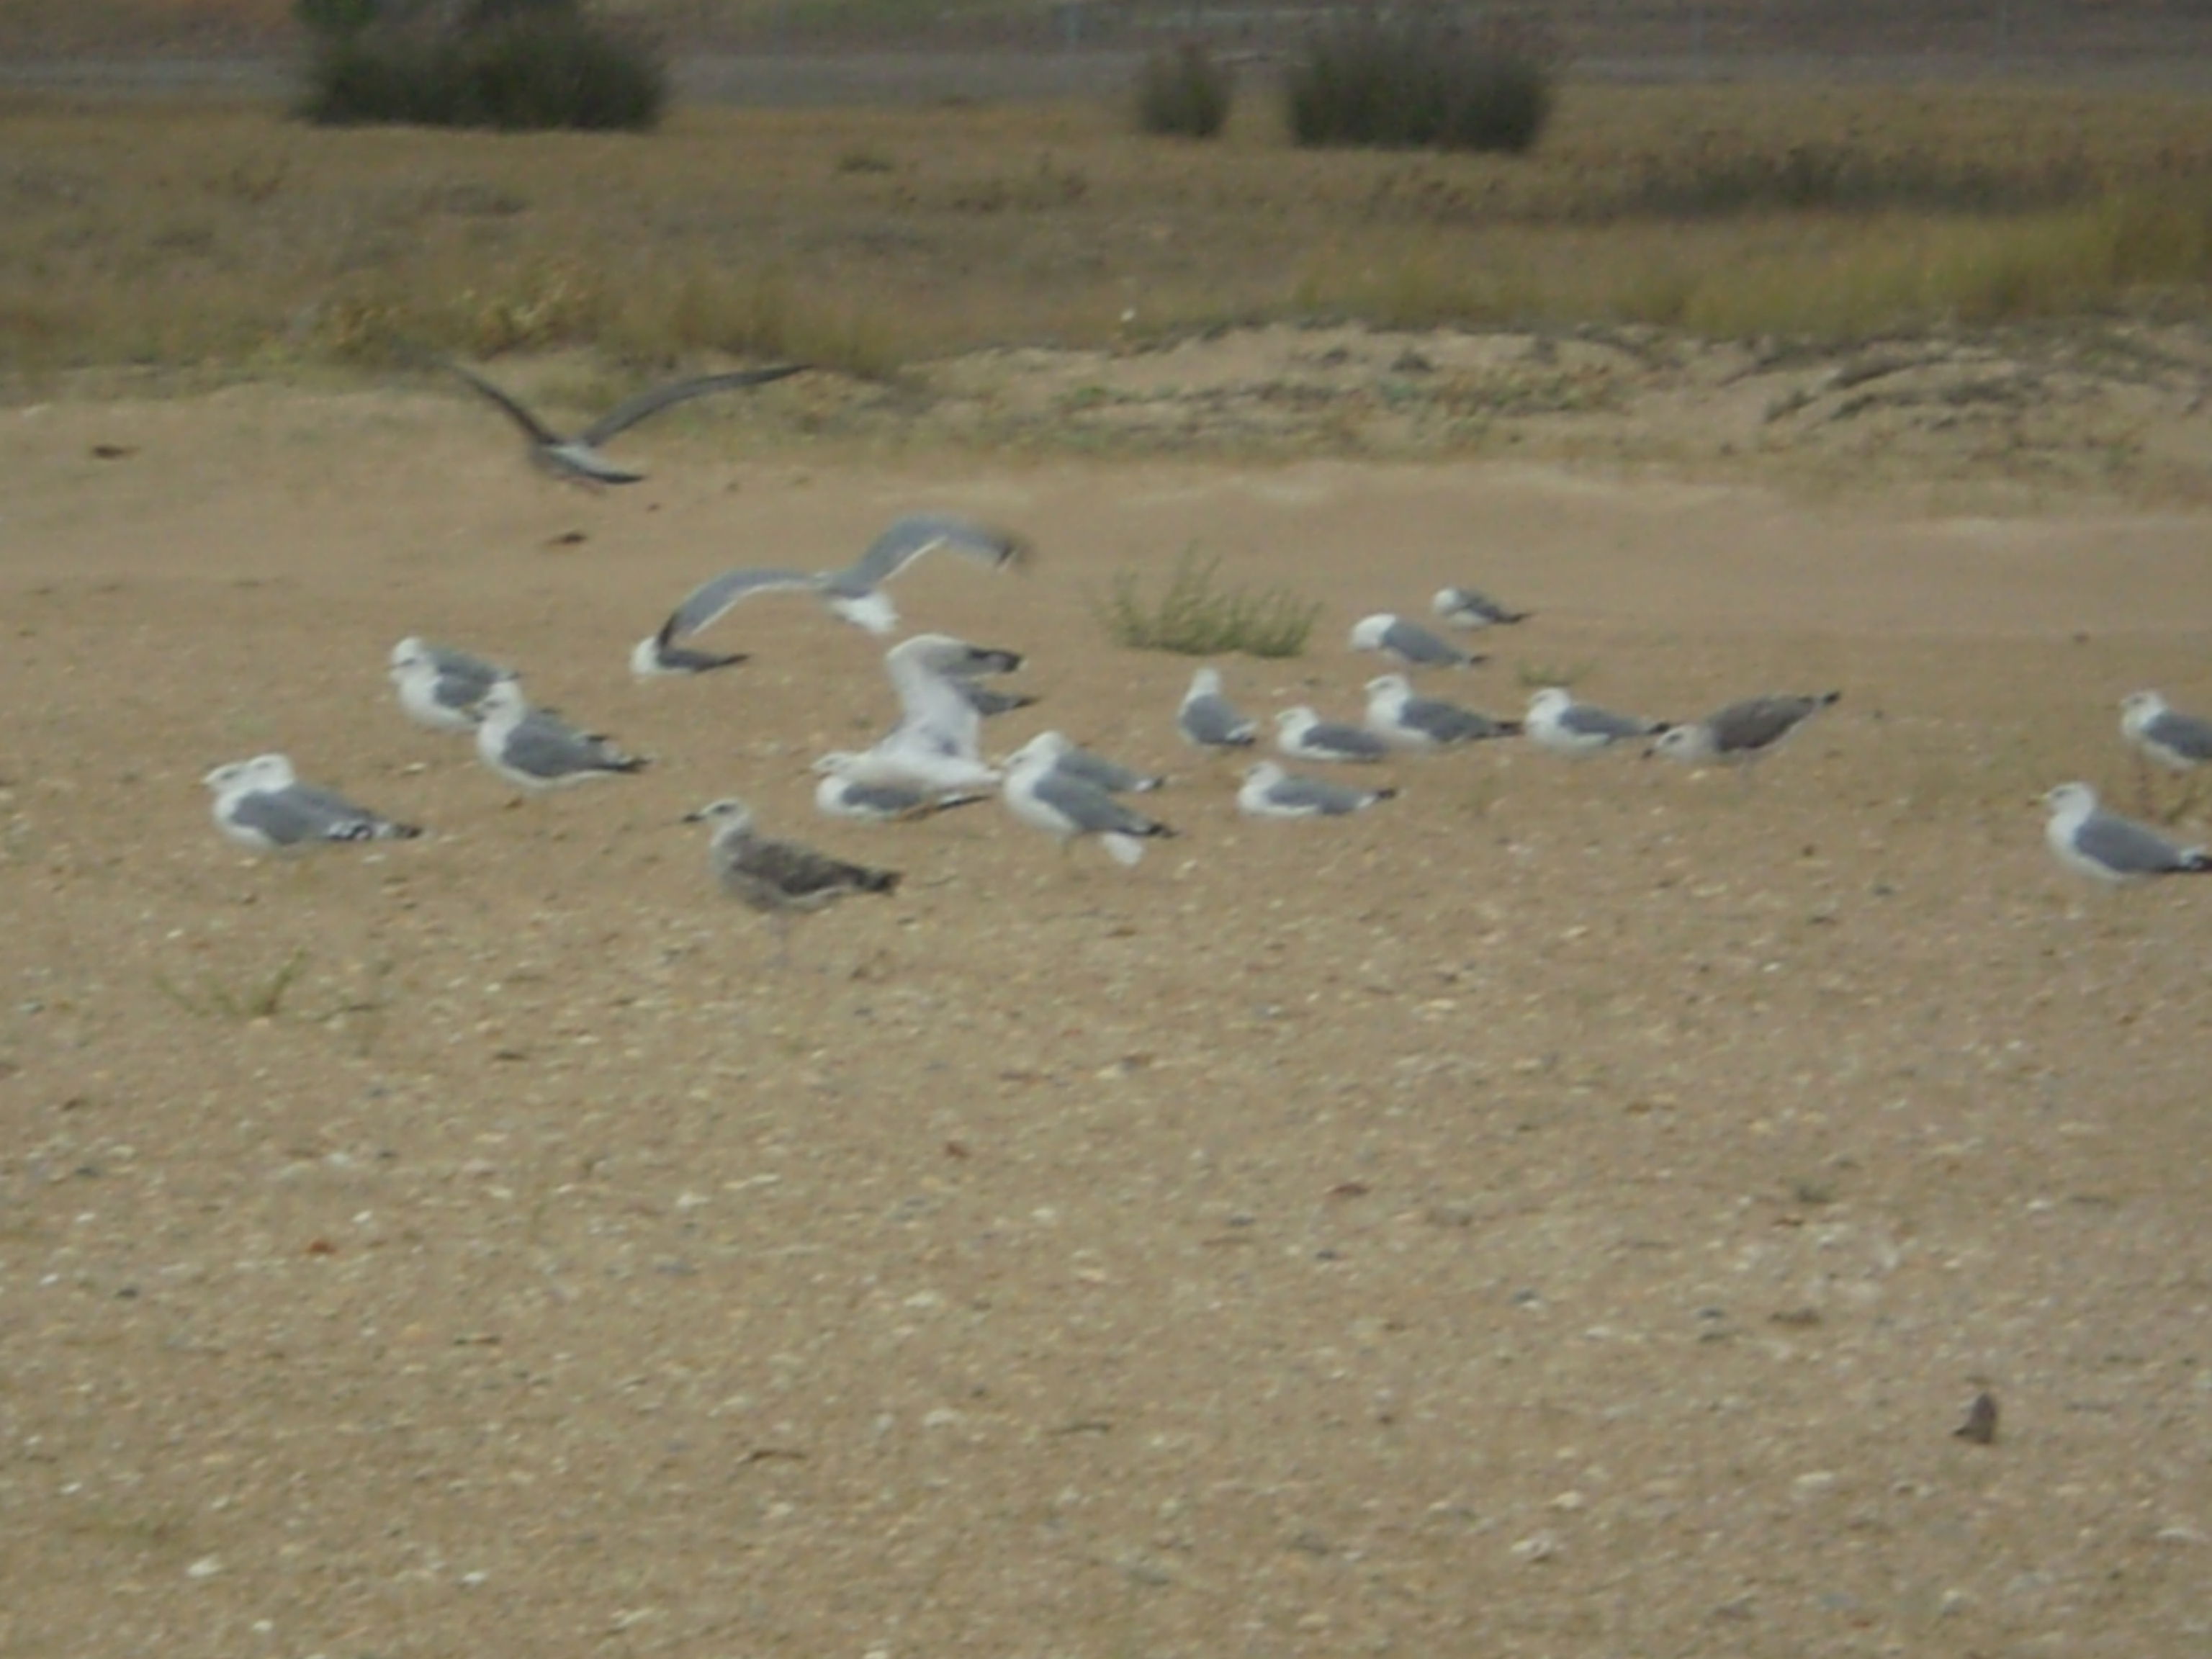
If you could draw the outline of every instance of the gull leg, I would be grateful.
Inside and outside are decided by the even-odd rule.
[[[790,919],[783,911],[771,913],[771,921],[776,944],[775,964],[780,970],[787,970],[791,964],[789,945]]]

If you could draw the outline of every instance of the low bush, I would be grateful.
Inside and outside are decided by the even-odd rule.
[[[1535,143],[1551,112],[1556,75],[1555,58],[1537,36],[1506,22],[1464,23],[1439,12],[1417,11],[1407,15],[1361,12],[1323,26],[1311,37],[1285,79],[1287,116],[1292,137],[1301,145],[1423,148],[1523,153]]]
[[[1233,72],[1199,43],[1184,43],[1174,50],[1152,53],[1141,67],[1136,86],[1136,118],[1139,130],[1149,134],[1201,139],[1217,137],[1227,120],[1233,96]]]
[[[301,113],[325,125],[393,123],[518,131],[554,129],[645,131],[655,126],[668,99],[666,70],[653,51],[637,38],[562,7],[548,5],[497,10],[469,27],[445,30],[402,20],[319,32]]]

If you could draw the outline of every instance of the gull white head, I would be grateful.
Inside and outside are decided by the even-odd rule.
[[[1531,696],[1528,706],[1528,715],[1533,720],[1554,720],[1564,714],[1573,704],[1571,692],[1560,687],[1547,687],[1535,691]]]
[[[1350,645],[1352,649],[1369,651],[1381,649],[1385,634],[1400,620],[1394,613],[1379,613],[1363,618],[1353,626],[1350,635]]]
[[[1648,752],[1685,762],[1695,763],[1712,759],[1717,752],[1712,733],[1703,722],[1692,722],[1672,727],[1659,735]]]
[[[2099,805],[2099,799],[2094,788],[2086,782],[2072,781],[2059,785],[2047,791],[2043,798],[2044,804],[2057,818],[2083,818],[2094,812]]]
[[[1249,789],[1264,792],[1282,781],[1287,775],[1280,764],[1263,760],[1248,768],[1243,774],[1243,784]]]
[[[685,815],[684,823],[709,822],[716,826],[714,838],[718,841],[750,833],[753,821],[751,811],[744,800],[736,797],[724,797],[713,801]]]
[[[394,678],[410,671],[434,665],[427,641],[419,636],[410,635],[402,639],[393,647],[389,658],[390,666]]]
[[[1074,747],[1072,742],[1058,731],[1047,731],[1037,734],[1008,757],[1002,764],[1008,772],[1020,767],[1032,770],[1048,769]]]
[[[2154,690],[2145,690],[2130,693],[2122,700],[2121,708],[2128,716],[2148,720],[2169,710],[2169,706],[2162,695]]]
[[[1222,675],[1218,670],[1210,665],[1200,667],[1194,672],[1187,698],[1219,695],[1223,685]]]
[[[1369,680],[1364,686],[1371,702],[1386,702],[1401,700],[1412,695],[1411,681],[1403,674],[1393,672],[1377,676]]]
[[[517,719],[527,713],[529,707],[518,678],[512,675],[504,675],[494,680],[479,701],[479,711],[486,720],[499,719]]]
[[[1287,737],[1294,737],[1319,720],[1318,714],[1310,706],[1300,705],[1278,711],[1273,718],[1279,732]]]
[[[296,773],[288,757],[279,753],[270,753],[215,768],[204,776],[204,784],[220,793],[240,793],[279,790],[291,787],[296,781]]]

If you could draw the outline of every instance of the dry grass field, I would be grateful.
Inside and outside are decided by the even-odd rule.
[[[2212,712],[2202,106],[2154,98],[1741,88],[1574,93],[1534,162],[1295,155],[1255,118],[1212,152],[1140,143],[1098,108],[682,114],[652,141],[300,131],[264,110],[16,99],[0,107],[0,1655],[377,1659],[439,1656],[987,1656],[2183,1655],[2212,1646],[2211,881],[2094,890],[2045,854],[2038,794],[2076,776],[2136,806],[2116,703],[2141,685]],[[1503,713],[1555,678],[1607,704],[1678,717],[1765,690],[1842,690],[1843,701],[1744,779],[1621,755],[1574,765],[1509,744],[1373,769],[1400,796],[1341,824],[1249,823],[1231,805],[1237,767],[1181,748],[1170,722],[1192,662],[1113,647],[1099,612],[1121,576],[1152,592],[1193,551],[1229,581],[1322,605],[1304,657],[1221,664],[1241,703],[1351,714],[1376,662],[1344,647],[1353,618],[1472,581],[1537,613],[1431,690]],[[913,507],[983,514],[1035,538],[1025,572],[925,561],[894,589],[908,623],[1021,651],[1037,706],[995,723],[1001,749],[1048,726],[1173,779],[1149,804],[1181,832],[1132,871],[1054,848],[992,804],[890,828],[816,817],[807,763],[887,723],[880,644],[796,598],[752,600],[708,635],[753,659],[706,679],[633,683],[627,651],[696,580],[733,563],[833,564]],[[495,413],[392,358],[396,336],[471,351],[564,417],[674,367],[791,351],[834,366],[625,435],[647,483],[587,497],[530,472]],[[653,758],[643,775],[527,801],[391,700],[385,653],[413,632],[514,663],[538,696]],[[767,926],[713,890],[689,809],[738,791],[775,831],[904,872],[901,890],[807,920],[781,972]],[[216,836],[200,775],[265,750],[428,831],[419,842],[257,861]],[[1801,211],[1700,196],[1839,138],[1891,203]],[[1953,1433],[1984,1390],[2002,1407],[1990,1444]]]

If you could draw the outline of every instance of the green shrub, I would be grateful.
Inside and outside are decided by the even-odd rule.
[[[1501,21],[1468,25],[1436,11],[1406,14],[1358,13],[1323,26],[1312,36],[1285,79],[1287,112],[1291,136],[1300,145],[1443,149],[1523,153],[1534,144],[1551,111],[1557,67],[1553,54],[1530,32]]]
[[[1140,131],[1150,134],[1202,139],[1218,137],[1226,120],[1233,97],[1233,72],[1199,43],[1185,42],[1171,52],[1157,52],[1148,57],[1139,72],[1136,88],[1136,117]]]
[[[398,23],[325,33],[317,44],[301,112],[311,120],[331,125],[379,122],[508,130],[648,130],[657,123],[668,97],[665,70],[651,49],[635,38],[554,4],[495,9],[480,23],[451,31]]]
[[[1322,607],[1281,587],[1261,593],[1216,590],[1213,581],[1218,559],[1200,559],[1194,550],[1185,550],[1157,605],[1146,605],[1133,574],[1117,575],[1101,618],[1115,643],[1129,648],[1158,650],[1189,655],[1212,655],[1237,652],[1267,659],[1301,655]]]

